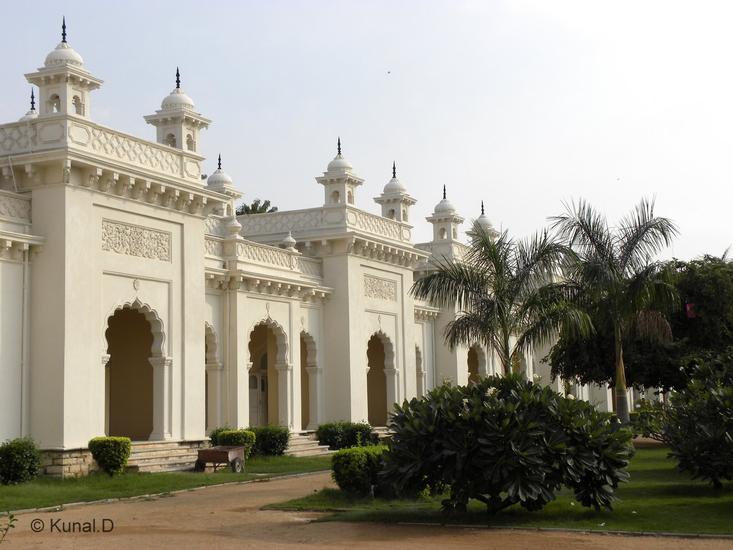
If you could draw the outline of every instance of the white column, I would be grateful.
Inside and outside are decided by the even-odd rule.
[[[293,368],[292,364],[280,363],[275,365],[278,375],[278,419],[281,426],[288,427],[291,431],[294,427],[293,422],[293,405],[291,397],[293,384],[292,380]]]
[[[108,436],[109,434],[109,415],[110,393],[110,383],[109,362],[110,357],[109,353],[102,356],[102,365],[104,369],[105,383],[104,412],[104,434]]]
[[[207,415],[209,425],[205,427],[207,431],[222,425],[221,410],[222,412],[222,381],[223,367],[221,363],[217,362],[210,362],[206,364],[206,373],[208,377],[207,401]]]
[[[321,395],[319,390],[321,381],[322,369],[313,364],[306,366],[306,371],[308,375],[309,407],[309,422],[305,429],[311,430],[315,430],[321,422],[319,402]]]
[[[153,368],[153,430],[148,440],[162,440],[171,439],[171,381],[172,359],[168,357],[151,357],[150,362]]]
[[[388,421],[394,405],[397,401],[397,397],[399,380],[399,372],[393,367],[385,367],[384,371],[386,378],[387,409],[387,417]]]

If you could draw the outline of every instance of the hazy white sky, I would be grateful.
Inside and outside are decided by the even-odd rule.
[[[323,188],[314,181],[334,155],[337,135],[342,137],[345,155],[366,181],[357,194],[358,206],[378,213],[373,201],[389,178],[392,160],[397,160],[398,174],[418,203],[411,212],[417,241],[430,239],[430,226],[424,219],[439,200],[443,183],[462,216],[477,217],[481,198],[493,223],[521,237],[545,226],[547,217],[562,212],[562,201],[585,197],[616,220],[644,196],[656,196],[658,214],[673,218],[682,233],[667,255],[688,258],[705,253],[719,254],[733,242],[733,224],[730,219],[733,175],[733,2],[687,1],[393,1],[130,1],[120,2],[4,2],[2,44],[4,70],[0,76],[0,121],[13,121],[26,112],[29,87],[22,75],[35,69],[58,42],[61,14],[67,17],[70,44],[84,57],[87,68],[106,82],[93,98],[93,120],[153,140],[155,131],[141,117],[154,111],[174,86],[175,67],[180,65],[184,90],[194,99],[198,111],[215,121],[200,139],[208,173],[214,170],[216,153],[222,153],[224,167],[248,200],[267,197],[283,210],[321,205]]]

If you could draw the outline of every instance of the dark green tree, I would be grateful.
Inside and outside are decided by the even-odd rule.
[[[601,314],[608,319],[614,345],[613,349],[616,413],[623,422],[628,423],[629,413],[626,370],[624,360],[624,341],[632,334],[649,340],[671,338],[670,325],[659,311],[670,310],[678,303],[677,291],[671,282],[668,269],[654,258],[663,248],[670,245],[678,230],[672,220],[654,215],[654,202],[643,199],[635,209],[612,228],[602,214],[584,201],[568,205],[565,214],[552,218],[553,227],[566,246],[574,252],[564,272],[569,283],[580,290],[578,304],[586,309],[591,318],[598,318]]]
[[[494,232],[475,225],[471,243],[465,257],[459,261],[440,259],[434,261],[435,270],[415,282],[411,290],[413,295],[442,307],[458,307],[458,316],[446,326],[445,338],[449,345],[483,343],[496,351],[506,375],[511,371],[512,360],[520,351],[547,341],[555,336],[562,326],[566,332],[589,333],[591,326],[587,315],[572,305],[568,298],[576,290],[572,285],[553,281],[568,250],[556,242],[545,232],[524,241],[513,240],[506,232],[496,236]]]
[[[253,200],[251,204],[243,203],[236,209],[236,215],[253,214],[270,213],[278,211],[278,207],[271,206],[271,202],[268,200],[262,201],[258,198]]]

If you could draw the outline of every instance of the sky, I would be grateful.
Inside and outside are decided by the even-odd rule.
[[[656,214],[675,220],[681,234],[662,256],[689,259],[706,253],[720,255],[733,243],[733,224],[729,218],[733,199],[733,68],[732,2],[652,0],[382,1],[201,1],[47,2],[5,2],[2,19],[18,23],[4,26],[1,40],[4,70],[0,76],[0,121],[12,122],[27,112],[30,87],[22,75],[36,69],[59,41],[61,16],[66,15],[69,44],[84,57],[86,68],[105,83],[92,97],[92,120],[153,141],[156,132],[141,117],[154,112],[174,86],[176,65],[181,69],[182,87],[196,104],[196,110],[214,121],[198,140],[207,173],[214,171],[217,153],[246,200],[268,199],[282,210],[316,207],[323,203],[323,189],[315,180],[335,154],[337,136],[341,136],[344,155],[366,181],[355,197],[358,207],[378,213],[374,200],[390,178],[393,159],[399,176],[417,202],[411,212],[415,242],[431,240],[431,226],[425,220],[441,197],[442,187],[467,221],[479,215],[481,199],[494,225],[522,238],[548,225],[547,217],[563,213],[566,203],[583,198],[604,212],[612,225],[645,197],[656,198]]]

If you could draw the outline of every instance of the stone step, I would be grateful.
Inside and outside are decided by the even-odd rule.
[[[179,448],[172,449],[159,449],[147,451],[140,451],[132,452],[130,456],[130,460],[171,457],[196,455],[198,450],[199,449]]]
[[[141,465],[166,462],[169,463],[174,463],[178,462],[182,463],[187,462],[192,463],[196,461],[198,456],[197,453],[190,454],[169,456],[141,457],[131,457],[128,461],[128,465]]]
[[[285,455],[290,456],[296,457],[317,456],[324,456],[331,455],[335,452],[330,450],[325,446],[318,446],[318,447],[298,449],[296,450],[290,450],[290,449],[285,452]]]

